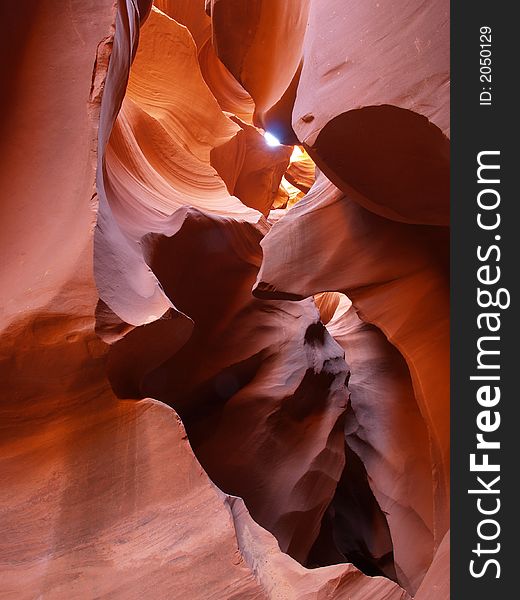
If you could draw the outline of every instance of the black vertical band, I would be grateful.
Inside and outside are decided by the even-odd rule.
[[[516,533],[519,529],[517,511],[520,506],[517,477],[520,470],[520,420],[518,416],[520,367],[520,348],[518,314],[520,261],[519,198],[517,181],[520,174],[520,154],[515,143],[519,134],[517,102],[513,91],[518,75],[517,23],[513,15],[514,3],[453,0],[451,8],[452,118],[451,222],[452,226],[451,373],[452,480],[451,585],[453,600],[509,598],[518,572],[516,556]]]

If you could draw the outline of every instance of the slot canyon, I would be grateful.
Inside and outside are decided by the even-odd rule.
[[[449,600],[449,3],[445,0],[189,0],[26,0],[2,4],[3,90],[0,113],[2,258],[0,370],[3,389],[0,412],[0,599],[5,600]]]

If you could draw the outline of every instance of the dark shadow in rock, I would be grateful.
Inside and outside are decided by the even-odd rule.
[[[366,574],[372,576],[384,576],[396,582],[397,578],[393,558],[393,546],[385,514],[381,510],[370,488],[365,467],[357,455],[345,443],[346,464],[335,495],[324,516],[320,533],[310,553],[307,567],[313,568],[345,562],[350,562]]]
[[[368,107],[343,113],[334,118],[322,129],[309,153],[323,173],[338,187],[369,210],[389,219],[410,223],[436,225],[449,225],[450,159],[450,141],[440,130],[425,117],[411,111],[388,105]]]

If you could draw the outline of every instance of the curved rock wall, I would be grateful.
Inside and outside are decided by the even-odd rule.
[[[0,598],[116,598],[405,600],[449,597],[448,198],[449,140],[447,3],[255,0],[245,3],[232,0],[104,0],[93,4],[72,0],[62,7],[48,1],[1,8],[12,60],[5,70],[2,121],[2,293],[0,370],[5,389],[0,405]],[[283,143],[269,147],[264,130]]]

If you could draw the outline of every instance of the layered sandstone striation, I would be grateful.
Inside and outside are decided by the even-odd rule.
[[[29,2],[1,10],[12,61],[5,70],[2,118],[2,293],[0,370],[5,389],[0,405],[0,598],[137,598],[339,600],[441,600],[449,598],[448,198],[449,130],[447,3],[326,1],[236,0],[106,0],[93,4],[72,0],[65,7]],[[265,130],[283,144],[268,146]]]

